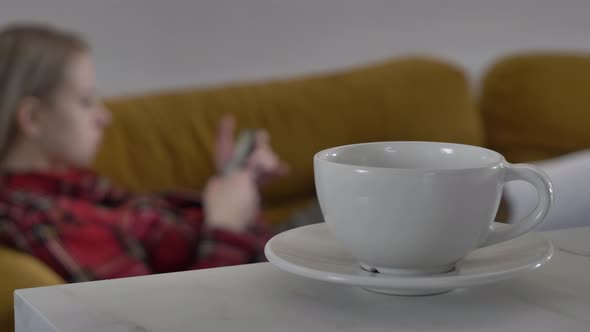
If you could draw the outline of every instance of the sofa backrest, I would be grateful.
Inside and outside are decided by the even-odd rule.
[[[246,82],[226,86],[190,89],[110,100],[106,103],[113,113],[114,123],[107,131],[105,141],[96,163],[96,169],[135,190],[150,191],[182,187],[201,188],[214,171],[212,159],[215,133],[219,119],[225,112],[236,115],[240,127],[257,127],[269,129],[272,139],[272,145],[291,166],[291,175],[267,190],[274,199],[313,194],[313,154],[327,147],[360,142],[387,140],[424,140],[458,142],[478,145],[483,144],[482,124],[462,70],[449,63],[434,58],[418,57],[406,57],[364,67],[268,82]]]
[[[529,52],[504,57],[492,66],[484,78],[480,104],[483,115],[488,146],[504,154],[509,162],[527,162],[546,159],[583,149],[590,149],[590,54],[559,52]]]

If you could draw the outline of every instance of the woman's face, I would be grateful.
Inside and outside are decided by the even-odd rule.
[[[89,165],[93,160],[101,142],[104,128],[109,124],[111,119],[109,111],[102,105],[95,91],[95,69],[91,56],[85,52],[72,59],[67,67],[62,85],[58,88],[51,101],[47,103],[43,112],[39,112],[39,130],[38,141],[41,148],[51,163],[61,166],[69,166],[84,167]]]

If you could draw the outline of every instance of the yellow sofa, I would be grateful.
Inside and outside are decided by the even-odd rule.
[[[546,157],[584,147],[590,147],[589,136],[576,126],[576,118],[589,120],[584,95],[576,85],[589,80],[590,58],[571,55],[517,55],[500,61],[486,76],[478,108],[462,70],[450,63],[433,58],[421,57],[400,58],[364,67],[277,81],[241,83],[225,86],[170,91],[108,100],[107,104],[113,112],[114,122],[107,132],[104,144],[95,164],[96,169],[128,188],[146,192],[188,187],[200,189],[213,171],[212,150],[217,123],[222,114],[231,113],[237,117],[240,127],[263,127],[269,130],[274,148],[291,165],[291,176],[264,190],[265,214],[270,222],[276,223],[288,216],[294,209],[310,202],[314,196],[312,156],[317,151],[326,147],[357,142],[388,140],[425,140],[457,142],[478,145],[489,145],[517,161]],[[29,256],[0,248],[0,322],[9,332],[12,318],[12,289],[61,283],[59,277]],[[541,135],[548,130],[567,139],[556,142]]]

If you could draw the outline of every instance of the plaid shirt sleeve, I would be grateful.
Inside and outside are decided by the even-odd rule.
[[[193,196],[176,194],[156,195],[134,195],[114,188],[104,180],[89,173],[65,176],[55,178],[56,183],[47,180],[47,176],[36,179],[32,174],[27,177],[25,186],[9,186],[3,189],[0,195],[0,242],[31,254],[42,260],[70,282],[122,277],[250,263],[264,260],[263,246],[272,235],[260,222],[244,233],[236,233],[222,229],[211,229],[204,222],[203,210],[199,200]]]
[[[185,269],[196,269],[226,266],[264,261],[263,247],[273,234],[263,224],[259,222],[251,226],[247,231],[238,233],[218,228],[210,228],[204,221],[203,210],[199,200],[192,196],[175,193],[155,196],[136,197],[127,203],[132,211],[132,220],[122,225],[128,225],[127,231],[133,238],[138,239],[148,255],[148,261],[154,272],[167,272]]]

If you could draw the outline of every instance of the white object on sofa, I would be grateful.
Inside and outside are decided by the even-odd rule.
[[[545,221],[541,224],[540,229],[549,229],[564,228],[590,225],[590,150],[585,150],[556,158],[534,163],[547,173],[553,182],[555,193],[555,202]],[[508,183],[505,187],[505,192],[510,208],[511,222],[521,218],[535,207],[537,200],[535,190],[527,183],[520,181]]]

